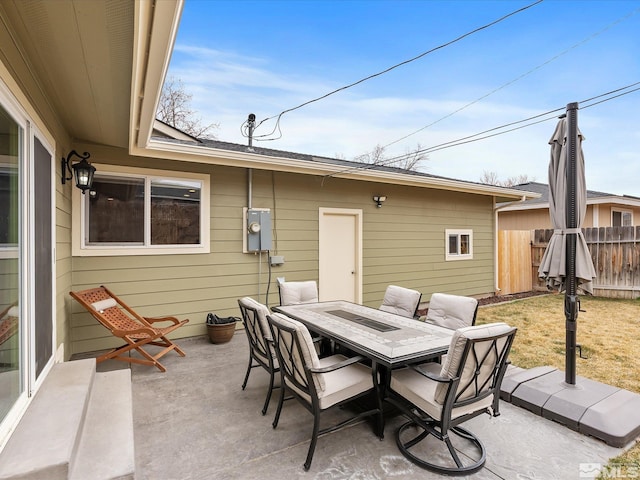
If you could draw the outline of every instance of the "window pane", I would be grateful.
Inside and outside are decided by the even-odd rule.
[[[631,212],[623,212],[622,215],[622,225],[625,226],[632,226],[632,216]]]
[[[151,184],[151,245],[196,245],[200,243],[200,201],[201,187],[198,182],[185,182],[173,180],[154,180]]]
[[[17,164],[9,164],[5,163],[9,157],[4,157],[6,161],[0,164],[0,246],[10,246],[17,247],[18,241],[18,204],[16,195],[18,183],[18,175]]]
[[[612,225],[613,227],[617,227],[622,226],[622,212],[617,211],[613,211],[612,214]]]
[[[143,244],[144,240],[144,179],[101,176],[96,174],[91,192],[89,193],[88,210],[88,220],[89,228],[87,244],[111,243],[120,244]]]
[[[457,242],[458,236],[456,235],[449,235],[449,247],[448,245],[449,250],[448,254],[457,254],[458,252],[458,240]]]
[[[460,254],[462,255],[466,255],[470,254],[470,236],[468,235],[462,234],[464,235],[460,235]]]

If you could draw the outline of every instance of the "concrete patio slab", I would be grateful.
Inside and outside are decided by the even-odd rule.
[[[240,330],[228,344],[212,345],[205,336],[176,341],[186,352],[185,358],[170,354],[165,357],[166,374],[154,368],[138,365],[132,366],[136,479],[244,479],[277,480],[301,478],[310,479],[392,479],[405,480],[445,478],[409,463],[400,453],[395,443],[395,431],[404,421],[403,416],[387,417],[384,440],[380,441],[374,434],[370,423],[366,421],[320,438],[310,470],[305,472],[302,466],[309,445],[312,416],[296,402],[289,402],[285,405],[278,428],[274,430],[271,425],[276,405],[273,401],[265,417],[260,414],[269,377],[260,369],[253,369],[245,391],[240,389],[248,359],[248,343]],[[602,466],[624,451],[508,403],[502,402],[500,417],[479,416],[466,423],[467,428],[478,434],[488,450],[486,466],[479,472],[464,478],[487,480],[510,479],[565,479],[580,478],[584,467]],[[107,369],[126,364],[105,361],[98,367]],[[337,410],[327,417],[327,421],[337,420],[344,412]],[[442,454],[434,449],[433,456]]]

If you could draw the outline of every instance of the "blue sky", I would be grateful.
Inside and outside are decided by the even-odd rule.
[[[281,116],[281,138],[256,144],[264,147],[350,159],[383,144],[389,157],[420,147],[427,148],[582,101],[640,81],[640,1],[570,1],[546,0],[497,24],[375,78]],[[168,75],[182,81],[203,121],[219,123],[218,140],[247,144],[240,127],[250,113],[255,113],[258,122],[411,58],[535,2],[531,1],[224,1],[186,0]],[[577,120],[583,135],[588,189],[640,197],[640,90],[591,107],[581,102]],[[432,174],[478,182],[484,171],[497,173],[500,180],[523,174],[546,184],[549,153],[548,141],[556,124],[556,119],[484,140],[429,153],[422,170]],[[267,136],[275,126],[275,120],[268,120],[254,134]],[[396,141],[422,128],[404,140]]]

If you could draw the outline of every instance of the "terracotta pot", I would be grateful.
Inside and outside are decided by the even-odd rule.
[[[226,343],[230,341],[234,334],[236,325],[235,321],[231,323],[223,324],[207,324],[207,330],[211,343],[218,344]]]

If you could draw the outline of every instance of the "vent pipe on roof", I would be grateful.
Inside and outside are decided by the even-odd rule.
[[[255,114],[251,113],[248,116],[247,122],[248,138],[248,146],[247,150],[251,152],[253,152],[254,151],[252,147],[253,138],[253,134],[255,127],[255,122],[256,118]]]

